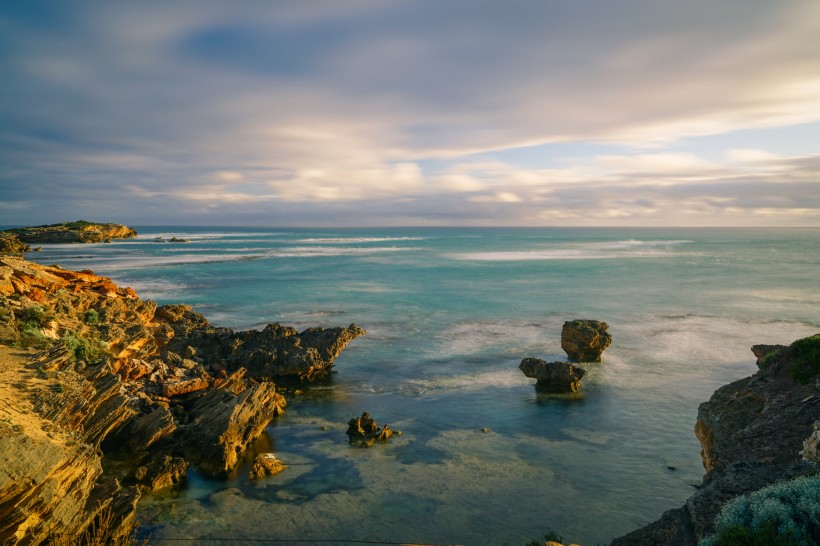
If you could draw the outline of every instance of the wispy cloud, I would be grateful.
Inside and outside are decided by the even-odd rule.
[[[118,217],[142,223],[476,223],[585,223],[818,225],[818,155],[755,147],[731,136],[752,128],[784,129],[820,122],[820,4],[801,0],[674,3],[523,1],[510,4],[481,0],[438,2],[359,0],[273,3],[253,0],[230,4],[206,1],[126,4],[53,2],[5,4],[0,10],[0,71],[5,75],[0,104],[0,196],[9,222],[48,221],[47,214],[95,216],[94,206]],[[558,142],[575,148],[537,167],[516,161],[514,152],[524,146],[548,152]],[[725,134],[727,142],[707,153],[688,147],[699,136]],[[615,148],[613,154],[589,151],[602,142]]]

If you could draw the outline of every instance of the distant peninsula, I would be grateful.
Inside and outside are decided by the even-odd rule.
[[[123,239],[136,237],[137,233],[133,228],[121,224],[107,223],[96,223],[82,220],[68,222],[46,225],[8,229],[0,233],[5,236],[14,236],[21,242],[27,244],[93,243],[109,242],[114,239]]]

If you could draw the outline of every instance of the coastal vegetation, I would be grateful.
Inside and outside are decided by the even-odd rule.
[[[134,238],[137,234],[134,229],[124,225],[111,223],[97,223],[84,220],[29,227],[13,228],[0,232],[0,236],[8,239],[3,246],[9,247],[11,251],[4,252],[17,254],[30,250],[21,246],[22,243],[27,247],[31,244],[78,243],[92,243],[109,242],[114,239]],[[0,248],[0,253],[4,253]]]
[[[769,486],[752,493],[735,498],[724,506],[715,521],[715,534],[700,541],[699,546],[810,546],[820,543],[820,475],[801,477]]]

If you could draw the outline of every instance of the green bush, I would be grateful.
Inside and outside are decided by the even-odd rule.
[[[84,323],[91,325],[95,325],[99,323],[99,314],[96,310],[92,308],[87,310],[84,315]]]
[[[813,377],[820,373],[820,333],[815,335],[795,341],[790,346],[793,357],[793,363],[789,372],[791,377],[796,381],[805,384]]]
[[[24,327],[20,335],[20,344],[22,347],[31,348],[44,349],[50,344],[52,340],[44,335],[42,333],[38,328],[27,324]]]
[[[698,546],[809,546],[820,543],[820,476],[805,476],[791,481],[778,483],[732,500],[725,505],[715,521],[716,534],[701,540]]]
[[[37,328],[41,329],[49,325],[49,323],[55,319],[55,315],[45,308],[37,306],[33,306],[26,309],[23,319],[23,329],[30,328]]]
[[[106,356],[105,348],[100,342],[88,340],[79,335],[75,332],[71,331],[67,331],[62,338],[66,345],[73,354],[76,361],[84,361],[90,363],[94,363],[98,362]]]

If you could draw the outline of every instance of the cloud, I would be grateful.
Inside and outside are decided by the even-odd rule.
[[[273,215],[306,222],[498,223],[636,219],[642,222],[686,222],[685,210],[698,222],[724,222],[736,210],[774,210],[760,216],[768,221],[816,223],[816,214],[785,212],[815,207],[817,167],[814,160],[733,143],[708,155],[680,149],[696,136],[820,122],[820,5],[815,2],[744,0],[687,3],[603,2],[523,1],[510,5],[482,0],[438,2],[360,0],[274,3],[251,0],[232,5],[204,0],[195,2],[106,5],[90,2],[69,6],[59,2],[9,4],[0,8],[0,70],[4,75],[0,113],[0,202],[33,204],[16,209],[20,220],[42,206],[71,215],[93,195],[97,203],[116,214],[136,214],[122,198],[137,199],[150,222],[209,222],[217,210],[226,222],[265,221]],[[562,143],[619,143],[617,153],[554,157],[549,168],[517,164],[505,155],[516,147]]]

